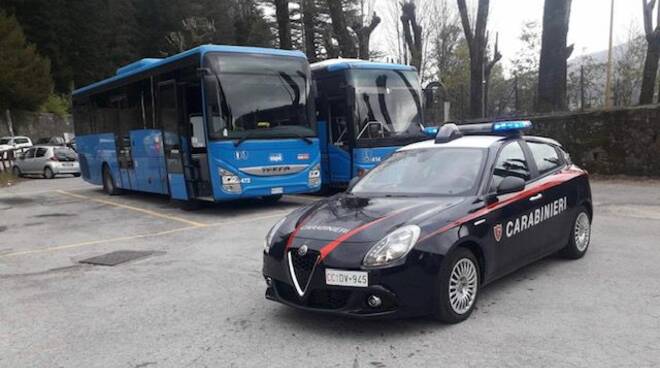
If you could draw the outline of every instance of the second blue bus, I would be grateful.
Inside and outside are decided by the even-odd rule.
[[[422,112],[421,89],[416,69],[407,65],[371,62],[351,59],[333,59],[311,64],[312,74],[318,91],[317,106],[317,127],[322,153],[322,176],[324,184],[333,187],[345,187],[354,177],[362,175],[394,152],[399,147],[425,139]]]

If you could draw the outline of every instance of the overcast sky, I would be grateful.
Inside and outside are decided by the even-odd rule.
[[[509,60],[520,48],[519,36],[523,23],[530,21],[538,21],[541,25],[543,13],[543,0],[491,0],[488,28],[492,35],[498,31],[500,40],[500,49],[503,55],[504,66],[509,66]],[[607,49],[608,45],[609,20],[610,12],[610,0],[573,0],[568,44],[575,43],[575,49],[573,57]],[[642,2],[638,0],[615,0],[615,44],[624,43],[628,38],[630,29],[633,24],[640,33],[643,29],[642,16]],[[387,27],[378,26],[373,36],[373,48],[386,51],[386,37],[392,37],[388,34]],[[400,0],[376,0],[376,11],[380,14],[387,12],[391,2]],[[467,0],[468,5],[472,10],[476,5],[476,0]],[[448,0],[450,5],[456,9],[456,0]],[[389,17],[380,16],[385,19]]]

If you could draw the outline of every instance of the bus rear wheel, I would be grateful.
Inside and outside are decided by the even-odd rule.
[[[103,186],[103,190],[109,195],[118,195],[120,190],[116,187],[115,182],[110,171],[109,166],[105,165],[104,164],[102,174]]]

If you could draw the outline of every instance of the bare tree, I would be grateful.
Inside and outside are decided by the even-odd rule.
[[[550,111],[561,111],[567,108],[566,88],[567,84],[567,60],[573,52],[573,45],[566,47],[572,0],[545,0],[540,64],[539,69],[539,74],[537,110],[545,112]]]
[[[469,49],[470,61],[470,107],[469,109],[471,117],[479,117],[485,114],[484,107],[485,87],[486,51],[487,47],[486,28],[489,10],[489,0],[479,0],[475,27],[472,29],[465,0],[457,0],[460,15],[466,41]],[[500,58],[495,58],[495,63]]]
[[[483,92],[483,100],[484,110],[488,105],[488,96],[490,81],[490,79],[494,66],[501,60],[502,56],[499,50],[499,38],[497,33],[496,35],[493,56],[493,58],[489,60],[487,54],[486,57],[484,69],[484,76],[483,85],[484,83]],[[486,37],[486,50],[488,47],[488,34]]]
[[[403,26],[403,33],[405,42],[410,53],[410,64],[415,67],[420,72],[422,67],[423,47],[423,42],[422,27],[418,24],[416,14],[416,8],[414,0],[409,0],[401,3],[402,14],[400,18]]]
[[[653,26],[653,12],[656,4],[656,0],[649,0],[651,1],[642,0],[644,17],[644,27],[647,43],[647,52],[645,61],[639,104],[653,104],[654,89],[656,81],[658,67],[660,56],[660,11],[658,11],[655,30]]]
[[[317,21],[317,15],[316,0],[301,0],[302,14],[302,22],[304,38],[304,44],[305,50],[308,60],[312,63],[318,61],[318,45],[316,35],[316,28],[315,24]]]
[[[368,60],[370,55],[370,38],[372,33],[375,29],[381,22],[381,18],[374,11],[370,21],[368,25],[365,25],[363,21],[357,21],[353,24],[352,28],[355,32],[358,38],[358,58],[365,60]]]
[[[357,50],[352,36],[347,27],[344,11],[341,0],[327,0],[327,4],[332,23],[333,32],[338,42],[342,57],[349,58],[357,58]]]
[[[277,20],[279,41],[279,45],[281,49],[292,49],[290,21],[289,6],[289,0],[275,0],[276,20]]]

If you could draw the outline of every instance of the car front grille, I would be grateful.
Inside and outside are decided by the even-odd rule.
[[[297,249],[295,249],[290,251],[290,259],[293,271],[292,277],[295,278],[302,291],[304,291],[309,281],[312,276],[318,259],[321,254],[317,251],[309,250],[305,255],[299,255]]]
[[[324,289],[322,290],[314,290],[311,294],[308,301],[310,307],[325,309],[338,309],[342,308],[346,305],[351,294],[351,292],[346,290],[334,290]]]

